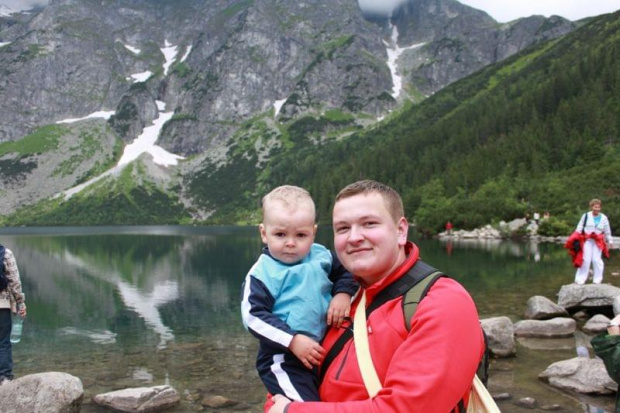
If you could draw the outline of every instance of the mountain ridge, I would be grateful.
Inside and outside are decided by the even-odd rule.
[[[37,14],[14,21],[7,28],[0,18],[0,41],[11,41],[0,49],[0,65],[5,75],[0,80],[0,103],[3,122],[0,126],[0,151],[6,164],[25,163],[35,165],[48,154],[51,159],[61,159],[62,154],[43,151],[35,156],[4,151],[2,146],[19,141],[60,120],[84,116],[103,110],[115,111],[109,121],[88,121],[109,125],[100,138],[113,148],[131,143],[160,116],[155,101],[162,101],[175,113],[163,127],[157,144],[187,160],[163,174],[171,178],[159,191],[183,202],[188,208],[187,220],[204,219],[222,210],[246,206],[264,190],[273,157],[283,152],[299,150],[299,155],[371,125],[409,101],[419,102],[451,83],[504,56],[528,46],[573,31],[577,25],[563,19],[523,19],[509,26],[498,24],[486,15],[451,0],[423,0],[402,5],[393,22],[400,35],[395,44],[426,40],[424,47],[403,51],[397,65],[404,83],[400,96],[392,97],[395,79],[387,63],[392,28],[389,21],[370,22],[363,17],[355,1],[318,2],[311,7],[303,2],[257,0],[240,2],[221,0],[208,4],[193,0],[158,2],[155,8],[148,0],[54,0]],[[10,175],[10,168],[3,169],[3,193],[10,193],[2,204],[5,215],[83,183],[95,173],[95,158],[82,159],[84,166],[46,185],[35,185],[45,174],[36,175],[37,166]],[[437,20],[434,37],[423,37],[410,27],[415,18],[422,19],[425,15]],[[176,60],[166,69],[165,47],[176,47]],[[513,29],[513,36],[500,36],[503,29],[522,25],[530,29]],[[105,152],[118,162],[122,153],[116,149]],[[141,73],[151,75],[137,82],[131,77]],[[66,135],[76,145],[77,131]],[[232,179],[235,175],[247,177],[247,183]],[[465,34],[475,28],[476,36]]]

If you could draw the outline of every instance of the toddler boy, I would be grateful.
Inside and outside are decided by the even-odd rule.
[[[358,290],[358,285],[331,252],[323,246],[313,243],[317,228],[315,221],[315,205],[309,193],[302,188],[286,185],[274,189],[262,199],[263,220],[259,227],[262,240],[267,246],[244,280],[241,308],[243,322],[247,329],[261,341],[256,364],[259,375],[270,394],[282,394],[295,401],[318,401],[318,378],[314,367],[321,363],[325,353],[319,342],[323,337],[328,325],[334,324],[339,326],[345,318],[349,316],[351,297]]]

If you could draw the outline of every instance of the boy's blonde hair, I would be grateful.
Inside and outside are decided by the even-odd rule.
[[[600,199],[595,198],[593,199],[589,202],[589,206],[590,208],[594,205],[599,204],[597,205],[602,205],[602,203]]]
[[[397,222],[404,217],[404,209],[401,197],[396,190],[382,183],[371,180],[361,180],[348,185],[338,193],[335,199],[335,204],[339,201],[359,194],[376,193],[381,195],[388,211],[394,220],[394,222]]]
[[[307,190],[293,185],[283,185],[274,189],[262,198],[262,203],[263,219],[264,221],[266,209],[268,208],[269,203],[276,201],[282,203],[287,208],[295,208],[302,205],[311,208],[314,214],[316,214],[314,202],[310,194]]]

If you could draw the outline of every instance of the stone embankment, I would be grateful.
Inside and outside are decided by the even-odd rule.
[[[529,221],[524,218],[513,220],[509,222],[501,221],[498,225],[494,226],[489,224],[483,227],[470,230],[453,230],[449,233],[445,231],[436,235],[440,239],[475,240],[497,240],[516,237],[523,236],[535,241],[544,242],[564,243],[570,234],[564,236],[548,237],[538,235],[538,225],[533,221]],[[614,237],[614,245],[620,245],[620,237]]]
[[[607,284],[589,284],[583,285],[571,284],[562,286],[557,297],[557,303],[544,296],[532,296],[525,305],[524,319],[513,323],[508,317],[495,317],[481,320],[481,324],[487,335],[491,354],[497,358],[513,357],[517,355],[516,338],[534,338],[552,341],[569,337],[575,337],[577,357],[553,363],[538,374],[538,378],[551,386],[572,394],[579,394],[592,396],[613,394],[618,390],[618,386],[609,376],[602,361],[598,358],[589,358],[590,338],[605,331],[610,320],[605,314],[612,314],[616,315],[620,313],[620,288]],[[519,406],[537,405],[537,401],[529,397],[515,402]],[[509,394],[492,395],[498,400],[511,399]]]

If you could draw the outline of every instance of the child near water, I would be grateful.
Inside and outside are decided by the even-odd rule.
[[[261,238],[266,247],[245,278],[241,306],[242,319],[245,326],[260,342],[256,365],[261,379],[271,394],[282,394],[292,400],[303,401],[318,401],[318,378],[315,367],[322,361],[325,352],[320,343],[329,324],[340,325],[345,317],[349,316],[351,297],[358,290],[358,285],[330,251],[321,245],[314,243],[317,226],[315,222],[315,205],[309,193],[302,188],[286,185],[274,189],[262,199],[263,220],[259,227]]]

